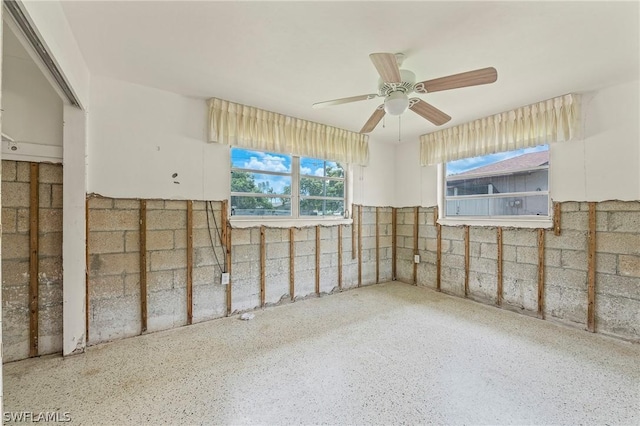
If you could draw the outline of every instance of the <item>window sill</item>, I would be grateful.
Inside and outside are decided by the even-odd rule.
[[[461,226],[465,225],[474,226],[497,227],[530,228],[539,228],[548,229],[553,227],[553,221],[551,217],[546,217],[539,219],[516,219],[491,217],[487,218],[474,218],[470,217],[458,218],[445,217],[438,220],[439,224],[447,226]]]
[[[353,223],[353,219],[346,219],[342,217],[334,218],[301,218],[297,219],[289,218],[275,218],[267,216],[257,216],[255,217],[231,217],[230,221],[232,228],[248,228],[262,226],[266,226],[272,228],[287,228],[296,227],[298,228],[316,226],[335,226],[343,224],[348,225]]]

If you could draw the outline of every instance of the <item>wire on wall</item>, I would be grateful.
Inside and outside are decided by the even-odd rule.
[[[210,238],[211,245],[216,262],[221,273],[226,273],[226,253],[223,249],[224,261],[225,267],[222,266],[217,255],[215,248],[214,240],[212,234],[212,230],[210,225],[209,214],[210,209],[213,217],[215,229],[220,241],[222,241],[221,235],[219,230],[213,209],[212,203],[213,202],[209,201],[205,203],[205,208],[206,212],[208,233]]]

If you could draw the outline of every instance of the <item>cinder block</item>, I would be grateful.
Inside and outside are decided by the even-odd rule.
[[[441,230],[442,230],[442,239],[456,240],[460,241],[464,240],[464,228],[462,227],[446,226],[442,226]]]
[[[164,205],[164,209],[171,210],[184,210],[186,215],[187,203],[187,202],[183,200],[165,200]]]
[[[272,259],[289,258],[289,242],[275,242],[267,244],[266,250],[266,259]]]
[[[173,270],[164,270],[160,271],[149,271],[147,274],[147,291],[150,292],[164,291],[170,289],[174,287],[174,275]]]
[[[176,289],[185,289],[186,292],[187,269],[185,268],[181,268],[183,269],[174,269],[173,272],[174,277],[173,282],[173,288]]]
[[[63,206],[63,186],[59,184],[52,184],[51,187],[51,202],[50,207],[55,208],[61,209]]]
[[[99,276],[114,275],[134,273],[139,273],[139,253],[113,253],[111,254],[95,254],[90,256],[90,269],[92,276]]]
[[[496,228],[490,227],[471,227],[470,232],[470,241],[474,242],[489,243],[497,243],[497,232]]]
[[[29,281],[29,259],[12,260],[6,259],[3,255],[2,262],[2,288],[26,285]]]
[[[16,162],[17,170],[16,181],[21,182],[30,182],[30,162],[18,161]]]
[[[586,251],[587,247],[587,237],[586,232],[571,230],[567,230],[563,229],[561,236],[556,236],[551,232],[547,232],[545,236],[545,248],[562,249]]]
[[[497,274],[497,261],[492,259],[480,258],[470,257],[470,265],[469,267],[470,271],[474,271],[480,273],[495,275]]]
[[[608,231],[620,232],[640,233],[640,211],[636,211],[632,212],[610,212],[608,215]],[[640,251],[640,246],[637,250]]]
[[[148,213],[151,210],[160,210],[160,211],[164,210],[164,200],[146,200],[146,208]]]
[[[464,296],[464,277],[465,273],[463,269],[451,268],[443,266],[441,270],[441,287],[442,291],[460,296]]]
[[[39,208],[39,232],[45,233],[48,232],[62,232],[62,209]]]
[[[95,209],[112,209],[115,201],[111,198],[99,197],[90,197],[88,200],[90,210]],[[138,209],[139,207],[139,201],[135,208]]]
[[[220,274],[217,266],[201,266],[199,267],[194,267],[193,272],[193,286],[208,285],[220,285]],[[194,298],[195,300],[195,293]]]
[[[146,234],[146,246],[148,251],[161,250],[169,250],[174,248],[174,230],[155,230],[153,231],[148,231]]]
[[[28,183],[20,182],[11,182],[3,181],[1,186],[2,194],[2,207],[23,207],[28,208],[30,204],[30,187]]]
[[[573,288],[557,286],[545,286],[545,293],[544,312],[547,317],[553,317],[563,321],[569,322],[583,326],[586,326],[587,310],[587,298],[586,291]]]
[[[582,211],[577,211],[573,212],[567,212],[562,214],[561,219],[561,227],[562,231],[567,230],[588,231],[588,212]]]
[[[2,208],[2,233],[5,234],[15,233],[17,228],[16,226],[17,216],[17,210],[13,208]]]
[[[88,248],[90,254],[115,253],[123,253],[125,246],[124,231],[105,231],[103,232],[89,232],[89,237]]]
[[[533,247],[518,246],[516,249],[516,262],[519,263],[538,264],[538,249]]]
[[[603,232],[596,235],[596,250],[599,252],[626,254],[637,254],[640,246],[640,234],[632,234],[613,232]]]
[[[2,168],[1,172],[2,176],[2,181],[15,181],[17,173],[16,166],[16,161],[2,160]]]
[[[114,199],[113,202],[113,207],[117,210],[139,210],[140,206],[140,200],[136,199]]]
[[[132,336],[139,335],[141,331],[140,320],[140,303],[139,296],[126,297],[109,299],[93,302],[91,308],[92,313],[90,323],[90,344],[94,344]]]
[[[560,203],[561,207],[560,208],[562,213],[567,212],[575,212],[580,210],[580,206],[578,202],[562,202]]]
[[[38,188],[38,193],[39,201],[38,199],[39,208],[47,208],[51,207],[51,200],[52,196],[51,191],[51,184],[47,184],[39,183]]]
[[[529,246],[533,247],[537,246],[537,234],[536,230],[524,229],[503,229],[503,245]]]
[[[125,231],[125,252],[139,252],[140,248],[139,244],[140,242],[140,233],[137,231]]]
[[[640,338],[640,329],[637,324],[640,324],[640,300],[621,297],[596,297],[595,304],[596,328],[597,332],[611,335],[637,342]]]
[[[186,229],[186,216],[185,212],[178,210],[147,210],[147,230],[154,230],[169,229],[173,230],[178,229]]]
[[[618,258],[618,266],[619,274],[623,276],[640,277],[640,256],[626,255],[620,255]],[[640,284],[637,290],[636,288],[636,295],[639,300],[640,298]]]
[[[596,211],[640,211],[640,201],[605,201],[596,204]]]
[[[398,224],[396,228],[396,231],[397,235],[407,237],[411,237],[413,234],[413,225],[411,224]]]
[[[63,169],[62,165],[58,164],[40,163],[39,168],[39,183],[48,183],[63,184]]]
[[[514,262],[504,261],[503,264],[503,271],[504,277],[510,277],[522,280],[537,280],[537,266],[529,264],[523,264]]]
[[[618,297],[633,298],[640,301],[640,281],[635,277],[596,273],[596,295],[609,295]]]
[[[456,255],[445,253],[443,253],[441,258],[442,266],[445,267],[464,270],[465,266],[465,260],[464,256]]]
[[[572,269],[568,269],[551,267],[545,267],[545,287],[563,287],[576,289],[582,291],[586,291],[587,285],[587,275],[586,271],[581,271]]]
[[[20,233],[29,232],[30,228],[30,214],[28,208],[16,208],[17,215],[16,224],[17,227],[16,232]]]
[[[246,245],[251,244],[251,229],[247,228],[234,228],[231,235],[232,241],[232,245],[235,246]]]
[[[61,280],[56,282],[39,282],[39,304],[40,308],[57,307],[62,307],[63,301],[62,284]]]
[[[232,254],[232,260],[234,263],[239,262],[256,262],[259,258],[259,253],[260,247],[256,245],[239,245],[233,247]]]
[[[62,264],[62,257],[49,257],[47,258],[40,258],[38,262],[39,272],[38,281],[40,285],[44,284],[47,285],[60,283],[62,280],[63,273]]]
[[[172,289],[170,290],[156,292],[148,294],[148,331],[150,332],[169,329],[180,326],[186,325],[186,294],[183,290]]]
[[[98,300],[124,296],[124,280],[122,275],[114,275],[112,276],[92,276],[89,280],[89,296],[91,302]]]
[[[194,286],[193,293],[193,322],[195,323],[222,317],[226,316],[226,286],[220,286],[202,285],[200,286]]]
[[[561,250],[545,248],[545,267],[560,267],[561,265]]]
[[[611,274],[618,274],[618,256],[614,254],[602,253],[596,253],[596,272]]]
[[[2,260],[19,259],[29,259],[29,234],[20,234],[15,233],[11,234],[2,234]]]
[[[491,273],[472,271],[470,269],[469,276],[469,294],[495,303],[497,296],[497,276]]]
[[[465,253],[465,245],[464,241],[455,240],[451,240],[453,241],[450,241],[448,252],[452,254],[460,255],[464,255]]]
[[[124,276],[124,280],[125,292],[125,296],[140,295],[140,273],[131,273]]]
[[[562,250],[561,255],[561,266],[564,268],[574,269],[583,271],[587,271],[587,253],[583,251],[567,250]]]
[[[186,267],[186,250],[182,249],[176,249],[172,250],[162,250],[149,252],[148,256],[150,260],[150,271],[157,271],[173,269],[178,269]]]
[[[45,257],[48,256],[62,256],[62,232],[48,232],[50,233],[43,234],[39,236],[39,256]]]
[[[138,210],[89,209],[89,226],[91,231],[102,231],[129,230],[138,231],[140,226],[140,214]]]
[[[497,244],[493,243],[481,243],[480,246],[480,256],[481,258],[490,259],[497,259]],[[505,247],[503,245],[503,252]],[[515,247],[514,250],[515,252]]]

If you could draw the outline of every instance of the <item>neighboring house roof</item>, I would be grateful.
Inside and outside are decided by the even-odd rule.
[[[524,154],[519,156],[504,160],[491,164],[466,171],[461,173],[449,176],[449,180],[456,180],[482,174],[482,175],[493,174],[493,173],[501,175],[535,168],[548,164],[549,160],[549,151],[543,151],[539,152],[536,152]]]

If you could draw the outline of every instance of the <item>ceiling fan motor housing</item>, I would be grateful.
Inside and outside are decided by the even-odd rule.
[[[408,70],[401,69],[400,72],[401,78],[401,82],[397,83],[387,83],[380,79],[378,83],[379,95],[385,97],[393,92],[400,91],[404,93],[408,94],[412,92],[415,85],[416,79],[415,74]]]

